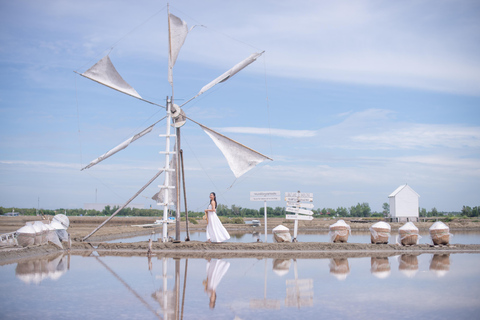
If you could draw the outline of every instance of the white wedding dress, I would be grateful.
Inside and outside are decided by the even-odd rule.
[[[212,242],[222,242],[227,240],[231,238],[229,234],[222,224],[216,213],[216,211],[208,211],[208,224],[206,230],[206,235],[207,241],[209,240]],[[212,208],[211,204],[208,206],[208,210],[211,210]]]

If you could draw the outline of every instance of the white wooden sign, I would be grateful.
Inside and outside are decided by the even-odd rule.
[[[313,215],[313,212],[311,210],[301,209],[302,208],[287,207],[286,210],[287,212],[296,213],[300,214]]]
[[[253,201],[281,201],[281,196],[280,191],[251,191],[250,194],[250,200]]]
[[[312,216],[304,215],[306,216],[302,215],[286,215],[286,219],[297,220],[313,220],[313,217]]]
[[[309,193],[293,192],[285,192],[285,197],[292,197],[299,198],[297,197],[304,198],[313,198],[313,193]]]
[[[306,208],[310,209],[314,207],[314,204],[312,203],[305,203],[297,202],[289,201],[291,202],[287,202],[287,206],[292,207],[299,207]]]
[[[290,202],[294,201],[298,201],[313,202],[313,198],[303,197],[285,197],[285,201]]]

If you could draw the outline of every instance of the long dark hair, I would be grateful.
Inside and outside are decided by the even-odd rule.
[[[213,199],[215,202],[215,208],[216,210],[217,206],[216,194],[213,192],[210,193],[214,195],[214,199]],[[212,199],[210,202],[211,204]]]

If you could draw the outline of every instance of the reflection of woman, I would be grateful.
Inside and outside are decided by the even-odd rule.
[[[207,223],[206,234],[207,242],[222,242],[226,240],[231,239],[227,231],[222,224],[216,213],[216,209],[217,205],[215,193],[213,191],[210,195],[210,203],[208,207],[205,211],[205,213],[207,216]]]
[[[211,261],[207,261],[206,272],[207,270],[207,279],[203,281],[205,287],[205,291],[209,294],[210,300],[209,306],[213,309],[215,306],[217,294],[216,296],[216,289],[220,282],[223,277],[229,269],[230,263],[224,261],[222,260],[214,259]]]

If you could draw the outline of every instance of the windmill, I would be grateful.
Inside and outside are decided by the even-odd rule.
[[[93,231],[82,240],[84,241],[104,225],[154,181],[161,173],[165,172],[164,184],[160,186],[160,191],[152,197],[163,209],[163,242],[167,241],[167,221],[169,207],[176,206],[176,240],[179,241],[180,233],[180,170],[183,166],[183,153],[180,147],[180,129],[188,121],[195,123],[209,136],[224,155],[235,177],[239,177],[263,161],[272,159],[242,144],[227,137],[188,117],[182,109],[183,106],[195,99],[216,85],[226,81],[260,57],[264,52],[254,53],[200,89],[197,94],[179,106],[175,104],[174,95],[173,69],[179,53],[189,32],[187,23],[171,13],[167,10],[168,15],[169,47],[168,80],[172,89],[172,94],[166,98],[166,107],[145,99],[140,96],[137,91],[126,82],[117,71],[110,59],[108,54],[85,72],[77,74],[147,103],[165,108],[166,116],[89,163],[82,170],[87,169],[95,165],[127,147],[133,142],[151,132],[154,126],[166,118],[166,130],[164,135],[165,141],[165,150],[160,152],[165,155],[165,165],[157,174],[120,208]],[[172,137],[176,140],[173,149],[171,141]],[[185,211],[188,212],[186,206],[186,197],[184,193],[185,203]],[[188,218],[187,220],[187,241],[188,239]],[[174,133],[171,132],[172,128],[176,129]],[[183,189],[185,194],[185,183]],[[183,182],[184,176],[182,171]]]

